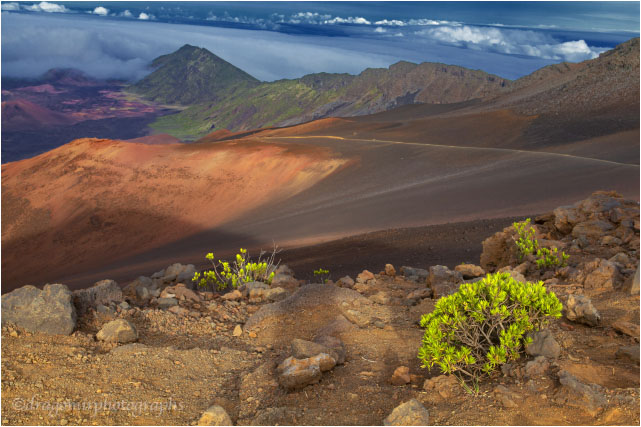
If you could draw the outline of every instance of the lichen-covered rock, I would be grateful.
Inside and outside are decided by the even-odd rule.
[[[582,295],[569,295],[565,308],[566,312],[566,317],[568,320],[584,324],[593,327],[598,325],[601,321],[601,317],[599,313],[593,305],[589,297]]]
[[[429,413],[423,405],[415,399],[413,399],[396,407],[389,416],[385,419],[383,424],[386,426],[425,426],[429,425]]]
[[[445,266],[439,265],[430,267],[429,272],[429,279],[430,287],[432,290],[434,299],[449,295],[456,292],[463,281],[463,276],[457,271],[453,271]]]
[[[123,293],[119,285],[114,280],[103,280],[95,283],[92,287],[84,289],[77,290],[73,292],[73,300],[78,314],[81,315],[85,313],[90,309],[94,309],[101,305],[108,305],[112,302],[118,303],[123,300]]]
[[[46,284],[42,290],[30,285],[24,286],[2,296],[2,325],[10,323],[34,333],[39,333],[67,335],[72,333],[76,325],[76,310],[72,300],[72,294],[65,284]]]
[[[116,320],[109,322],[102,327],[100,331],[96,334],[96,338],[101,341],[120,343],[128,343],[137,341],[138,337],[138,333],[134,325],[125,319],[116,319]]]

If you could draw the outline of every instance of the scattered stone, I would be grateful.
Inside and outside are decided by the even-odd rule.
[[[390,381],[392,385],[399,386],[405,385],[410,383],[411,379],[410,377],[409,368],[405,366],[401,366],[396,368],[392,376]]]
[[[169,286],[164,289],[160,295],[161,298],[172,297],[172,295],[179,300],[185,300],[195,302],[197,303],[202,301],[202,297],[198,294],[192,290],[187,288],[184,283],[179,283],[174,286]]]
[[[42,290],[30,285],[24,286],[2,296],[1,308],[2,312],[2,325],[12,323],[33,333],[59,334],[68,335],[72,333],[76,325],[76,310],[72,300],[72,294],[65,284],[46,284]]]
[[[328,349],[324,346],[320,344],[305,340],[299,339],[294,339],[291,344],[291,353],[294,358],[299,359],[303,359],[307,358],[312,357],[321,353],[328,353]]]
[[[609,222],[604,221],[600,220],[590,220],[583,222],[579,223],[574,226],[571,233],[573,237],[577,238],[584,237],[588,239],[598,239],[609,231],[613,229],[613,225]]]
[[[396,270],[392,264],[386,264],[385,267],[385,273],[387,276],[394,277],[396,276]]]
[[[232,426],[233,422],[225,410],[221,406],[215,405],[210,407],[203,413],[198,421],[197,426]]]
[[[293,293],[299,288],[300,284],[298,280],[293,277],[293,275],[281,273],[277,273],[272,280],[270,287],[280,287],[286,289],[288,292]]]
[[[627,335],[639,340],[640,334],[640,329],[639,325],[636,325],[628,322],[622,321],[618,321],[612,324],[613,329],[620,333]]]
[[[92,287],[84,289],[77,290],[73,292],[73,299],[78,315],[86,313],[89,309],[96,308],[100,305],[108,305],[112,302],[118,303],[123,300],[123,294],[121,289],[115,281],[111,280],[103,280],[95,283]]]
[[[603,259],[598,258],[592,262],[585,265],[584,269],[586,273],[583,282],[584,288],[588,291],[594,291],[599,292],[613,289],[619,281],[619,273],[617,267],[613,262]]]
[[[243,331],[241,326],[240,325],[236,325],[234,329],[232,334],[234,337],[238,337],[242,336]]]
[[[363,270],[357,277],[356,282],[363,283],[365,283],[370,280],[374,280],[375,278],[374,274],[371,272],[367,270]]]
[[[410,300],[414,299],[417,300],[426,298],[430,298],[432,295],[432,289],[428,288],[423,288],[416,290],[409,293],[406,297],[406,299],[410,299]]]
[[[130,305],[125,301],[122,301],[118,306],[123,310],[128,310],[130,309]]]
[[[335,360],[325,353],[322,353],[316,356],[304,359],[298,359],[291,357],[284,360],[278,367],[279,376],[278,377],[279,382],[285,389],[292,390],[302,388],[310,384],[316,383],[320,380],[323,371],[331,370],[335,365]]]
[[[185,316],[189,314],[190,314],[189,310],[183,307],[177,306],[172,306],[167,309],[167,311],[168,311],[175,314],[179,316]]]
[[[354,286],[355,282],[349,275],[341,278],[336,282],[336,286],[346,288],[350,288],[350,289]]]
[[[391,299],[389,295],[385,292],[383,291],[379,291],[379,292],[369,297],[369,299],[373,302],[382,305],[390,304],[389,303]]]
[[[337,365],[340,365],[344,363],[346,359],[346,350],[343,342],[337,337],[329,335],[318,335],[314,340],[314,342],[323,346],[327,350],[323,352],[328,354],[335,359]]]
[[[167,309],[173,306],[174,306],[178,305],[178,301],[176,298],[172,297],[170,298],[158,298],[156,302],[158,306],[158,308],[163,309]]]
[[[116,319],[116,320],[109,322],[103,326],[101,330],[96,334],[96,338],[101,341],[120,343],[128,343],[137,341],[138,337],[138,333],[134,325],[125,319]]]
[[[425,282],[429,276],[429,272],[425,269],[415,268],[406,266],[402,266],[400,270],[401,274],[407,278],[416,277],[416,281],[421,282]]]
[[[411,400],[400,405],[395,408],[388,417],[384,420],[383,424],[386,426],[425,426],[429,425],[429,412],[420,402],[415,399],[411,399]]]
[[[495,396],[502,404],[506,408],[514,408],[518,406],[513,400],[520,400],[521,396],[513,392],[504,386],[499,384],[493,391]]]
[[[251,299],[262,299],[264,294],[265,290],[269,289],[270,286],[263,282],[253,281],[255,282],[250,282],[243,285],[240,289],[244,297],[248,297]]]
[[[171,265],[165,269],[162,279],[164,283],[169,283],[173,282],[182,283],[187,283],[190,289],[194,287],[192,280],[196,271],[195,266],[191,264],[185,265],[178,263],[176,263]]]
[[[237,300],[242,299],[243,295],[242,294],[238,289],[234,289],[234,290],[225,294],[221,297],[224,300],[233,300],[233,301]]]
[[[485,271],[482,267],[471,264],[462,264],[455,266],[455,271],[461,273],[463,279],[471,279],[483,276],[487,273]]]
[[[463,281],[463,277],[460,272],[450,270],[446,266],[436,265],[429,268],[429,279],[430,287],[432,290],[433,298],[438,298],[449,295],[456,292]]]
[[[574,376],[567,371],[561,370],[558,375],[561,386],[558,393],[559,400],[566,404],[584,409],[588,413],[592,416],[596,416],[607,404],[607,400],[603,393],[603,389],[600,385],[592,384],[587,385],[581,382]]]
[[[348,309],[343,312],[346,319],[360,327],[363,328],[367,326],[371,323],[371,316],[358,310]]]
[[[640,348],[637,344],[636,346],[624,346],[619,348],[616,353],[616,359],[626,359],[631,361],[639,365],[640,363]]]
[[[534,360],[526,362],[525,369],[525,374],[530,378],[543,375],[549,367],[549,362],[545,356],[538,356]]]
[[[544,356],[550,359],[556,359],[560,354],[560,347],[550,330],[546,329],[534,333],[531,335],[532,341],[526,348],[526,353],[532,356]]]
[[[103,305],[98,305],[96,308],[96,313],[107,317],[113,317],[115,314],[115,310],[110,307]]]
[[[593,305],[589,297],[582,295],[578,295],[570,294],[565,307],[566,313],[566,317],[568,320],[584,324],[593,327],[598,325],[601,321],[601,317],[599,313]]]
[[[459,393],[461,388],[459,384],[457,379],[452,375],[441,375],[432,378],[426,379],[423,385],[424,390],[429,391],[436,391],[442,398],[447,399]]]

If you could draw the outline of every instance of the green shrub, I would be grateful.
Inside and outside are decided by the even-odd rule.
[[[241,286],[246,283],[256,281],[263,282],[270,284],[275,274],[275,270],[278,264],[275,261],[275,257],[278,252],[276,246],[271,254],[266,260],[261,259],[266,253],[262,250],[257,261],[253,263],[250,259],[246,249],[241,248],[235,258],[233,264],[219,259],[216,263],[213,253],[208,253],[205,258],[212,263],[213,268],[202,273],[196,272],[191,280],[197,283],[199,287],[223,290],[230,285],[234,288]]]
[[[507,273],[489,274],[483,279],[474,283],[466,283],[461,285],[458,292],[440,299],[432,313],[423,316],[420,323],[425,330],[419,354],[423,367],[431,368],[437,364],[443,373],[456,375],[461,381],[472,381],[475,385],[482,377],[487,376],[502,364],[518,358],[523,349],[532,340],[526,335],[530,332],[538,330],[547,323],[548,317],[561,317],[562,306],[555,294],[547,291],[542,282],[534,283],[522,283],[515,280]]]
[[[330,279],[330,271],[326,269],[319,268],[313,272],[315,278],[319,278],[317,279],[322,283],[327,283]]]
[[[536,254],[536,263],[539,268],[561,267],[566,266],[569,256],[563,252],[559,253],[557,248],[550,249],[544,248],[539,248],[539,244],[535,236],[535,229],[531,225],[531,219],[529,218],[521,222],[514,222],[513,226],[517,232],[518,238],[516,241],[516,245],[519,251],[519,260],[523,260],[524,257],[531,254]]]

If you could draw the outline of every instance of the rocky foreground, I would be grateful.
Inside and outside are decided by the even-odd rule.
[[[568,267],[541,271],[532,258],[519,261],[514,243],[515,231],[511,226],[484,241],[480,265],[432,266],[426,269],[386,265],[378,275],[368,271],[323,284],[304,284],[285,266],[280,266],[271,286],[254,282],[226,293],[206,292],[191,288],[194,266],[175,264],[149,277],[140,277],[122,288],[112,280],[99,281],[93,287],[72,292],[63,284],[46,285],[42,290],[27,285],[2,296],[2,424],[148,424],[253,425],[296,424],[330,425],[521,424],[639,424],[639,204],[612,193],[599,192],[573,205],[560,207],[534,219],[539,245],[569,253]],[[421,368],[417,355],[423,331],[417,324],[422,315],[431,311],[439,297],[455,292],[461,282],[476,280],[494,271],[506,271],[519,280],[542,280],[564,303],[564,316],[536,335],[520,362],[504,365],[500,373],[481,384],[478,396],[467,394],[454,378]]]

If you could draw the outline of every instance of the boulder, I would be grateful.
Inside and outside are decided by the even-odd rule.
[[[116,320],[109,322],[102,327],[100,331],[96,334],[96,338],[101,341],[120,343],[129,343],[137,341],[138,337],[138,333],[134,325],[124,319],[116,319]]]
[[[34,333],[39,333],[68,335],[72,333],[76,325],[77,316],[75,307],[72,301],[72,294],[65,284],[46,284],[42,290],[30,285],[24,286],[6,294],[2,295],[2,325],[10,323]]]
[[[334,337],[348,331],[352,330],[357,327],[340,313],[336,318],[330,321],[316,331],[316,336],[330,336]]]
[[[515,269],[510,268],[512,267],[507,266],[498,270],[498,272],[503,272],[507,273],[515,280],[523,283],[527,282],[527,280],[523,274],[515,268]]]
[[[376,279],[373,273],[367,270],[363,270],[357,277],[356,282],[361,283],[366,283],[371,280],[372,280]]]
[[[263,298],[268,301],[273,302],[280,301],[288,297],[288,292],[284,288],[278,287],[267,289],[267,290],[263,291]]]
[[[112,280],[103,280],[95,283],[92,287],[84,289],[77,290],[73,292],[73,299],[78,315],[82,315],[92,308],[94,309],[101,305],[109,305],[111,302],[118,303],[123,300],[123,292],[116,282]]]
[[[499,232],[489,237],[482,242],[482,251],[480,259],[480,266],[487,272],[493,272],[500,268],[515,264],[518,259],[517,247],[514,242],[516,233],[512,225]]]
[[[550,359],[556,359],[560,354],[560,347],[551,332],[551,330],[544,330],[538,331],[531,334],[532,341],[526,348],[526,353],[532,356],[544,356]]]
[[[570,294],[565,307],[566,313],[566,317],[568,320],[584,324],[593,327],[599,325],[601,318],[600,314],[593,305],[589,297],[582,295],[576,295]]]
[[[174,286],[168,286],[161,292],[160,296],[161,298],[174,297],[179,300],[183,301],[185,300],[193,302],[202,302],[202,297],[198,294],[192,290],[187,288],[185,284],[179,283]]]
[[[272,280],[270,287],[280,287],[286,290],[291,293],[298,289],[300,285],[299,281],[291,275],[283,273],[279,273],[277,272]]]
[[[338,338],[334,336],[328,335],[320,335],[314,338],[314,342],[321,345],[327,349],[324,352],[328,354],[336,360],[336,364],[340,365],[344,363],[346,359],[346,350],[343,342]]]
[[[416,281],[425,282],[429,276],[429,272],[425,269],[403,266],[400,270],[401,274],[407,278],[416,278]]]
[[[437,265],[429,268],[429,283],[433,294],[433,298],[438,298],[449,295],[458,291],[460,285],[463,281],[463,277],[460,272],[451,270],[445,266]]]
[[[563,234],[569,234],[572,230],[576,224],[585,219],[583,213],[578,211],[576,207],[572,206],[562,206],[557,208],[553,210],[554,216],[554,225],[557,230]]]
[[[233,301],[237,300],[242,299],[243,295],[242,294],[238,289],[234,289],[234,290],[223,295],[222,295],[221,299],[225,300],[229,300]]]
[[[544,356],[537,356],[534,360],[528,361],[525,366],[525,374],[530,378],[543,375],[549,367],[550,365],[546,357]]]
[[[458,382],[455,376],[451,375],[441,375],[425,380],[423,386],[424,390],[429,392],[434,391],[438,393],[443,399],[448,399],[454,395],[460,393],[461,387]]]
[[[176,298],[172,297],[167,297],[169,298],[158,298],[156,302],[158,306],[158,308],[163,309],[167,309],[173,306],[174,306],[178,305],[178,301]]]
[[[243,296],[251,298],[259,299],[263,297],[263,291],[269,289],[270,287],[269,285],[263,282],[253,281],[255,282],[250,282],[246,283],[242,286],[239,289],[243,295]]]
[[[406,299],[414,300],[418,300],[426,298],[430,298],[432,295],[432,289],[428,288],[422,288],[413,291],[409,293],[406,297]]]
[[[607,400],[604,394],[601,386],[594,384],[585,384],[580,381],[568,371],[560,370],[558,375],[561,386],[558,392],[559,400],[568,405],[578,407],[584,410],[592,416],[596,416],[607,404]]]
[[[394,277],[396,276],[396,270],[392,264],[386,264],[385,267],[385,273],[387,276]]]
[[[192,279],[197,270],[193,264],[184,265],[179,263],[176,263],[171,265],[165,269],[164,274],[162,278],[165,283],[175,282],[180,283],[187,283],[189,287],[193,289],[194,285],[193,284]]]
[[[299,359],[304,359],[316,356],[317,355],[323,353],[327,354],[334,359],[336,364],[343,364],[345,360],[345,349],[343,343],[337,338],[329,336],[325,336],[321,337],[317,337],[314,342],[300,339],[294,339],[291,344],[291,353],[294,358]]]
[[[341,278],[336,282],[336,286],[346,288],[350,288],[350,289],[354,286],[355,282],[349,275]]]
[[[613,329],[622,334],[635,338],[638,342],[640,334],[640,326],[629,322],[621,321],[617,321],[612,324]]]
[[[618,269],[614,263],[605,259],[598,258],[593,261],[585,265],[583,275],[583,285],[587,292],[600,292],[614,289],[618,283],[620,276]]]
[[[462,264],[455,266],[455,270],[461,274],[464,279],[471,279],[483,276],[486,274],[482,267],[471,264]]]
[[[197,423],[198,426],[232,426],[233,422],[225,410],[225,409],[218,405],[214,405],[209,407],[201,416]]]
[[[299,389],[311,384],[317,383],[320,379],[323,371],[331,370],[336,364],[335,360],[325,353],[321,353],[313,357],[303,359],[299,359],[292,357],[285,359],[277,368],[279,374],[278,379],[279,383],[285,388],[289,390]]]
[[[274,271],[276,275],[281,274],[288,275],[293,277],[295,275],[293,270],[288,266],[286,264],[282,264],[277,267]]]
[[[595,219],[594,220],[590,220],[576,224],[572,230],[572,237],[579,238],[583,237],[589,239],[593,239],[597,240],[604,236],[607,232],[613,229],[614,227],[611,222]]]
[[[415,399],[411,399],[411,400],[400,405],[395,408],[388,417],[384,420],[383,424],[386,426],[425,426],[429,425],[429,413],[425,407],[420,402]]]
[[[400,366],[396,368],[390,380],[390,383],[395,386],[400,386],[404,385],[409,384],[411,380],[409,368],[405,366]]]
[[[387,292],[383,291],[379,291],[379,292],[375,294],[370,296],[369,299],[373,302],[382,305],[386,305],[390,303],[391,299],[391,298]]]

